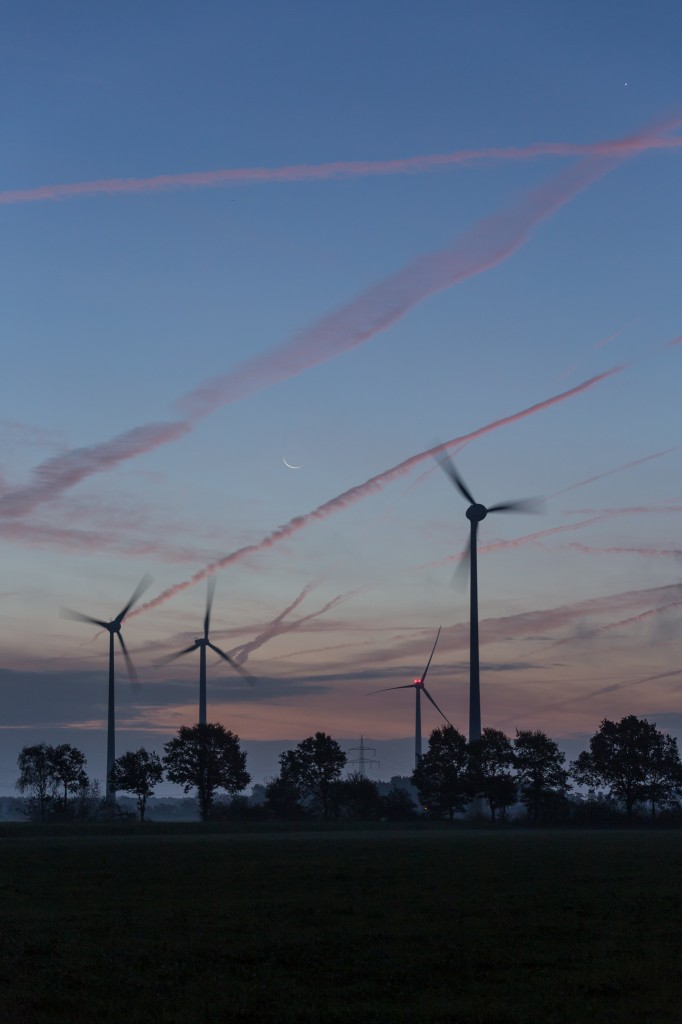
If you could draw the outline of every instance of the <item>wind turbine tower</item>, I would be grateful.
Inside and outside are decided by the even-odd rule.
[[[436,709],[448,725],[452,725],[426,688],[424,682],[434,654],[441,630],[440,626],[432,650],[422,676],[409,684],[372,691],[370,695],[391,690],[406,689],[414,689],[415,693],[415,767],[417,766],[422,755],[421,716],[421,694],[423,693]]]
[[[538,512],[542,503],[536,498],[501,503],[488,507],[476,502],[449,458],[444,452],[438,458],[439,463],[454,485],[470,504],[465,513],[470,523],[470,537],[466,548],[462,556],[462,562],[469,554],[470,590],[470,682],[469,705],[469,743],[481,739],[480,667],[479,658],[478,584],[477,571],[477,543],[478,525],[490,512]]]
[[[109,632],[109,661],[107,739],[106,782],[106,800],[112,805],[115,801],[115,790],[110,780],[115,758],[115,652],[114,638],[117,635],[126,664],[129,678],[134,688],[139,689],[140,684],[122,635],[121,626],[127,614],[152,582],[151,576],[145,576],[136,589],[127,604],[115,618],[109,622],[92,617],[68,608],[61,608],[61,617],[98,626]]]

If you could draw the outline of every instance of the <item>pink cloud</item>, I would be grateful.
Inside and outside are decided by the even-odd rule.
[[[541,142],[522,147],[509,146],[471,149],[442,154],[430,154],[400,159],[379,161],[340,161],[321,164],[298,164],[271,168],[265,167],[233,168],[159,175],[146,178],[114,178],[59,184],[50,184],[31,188],[0,191],[0,204],[9,205],[24,203],[62,200],[97,195],[125,195],[147,193],[162,193],[184,189],[314,181],[432,172],[471,163],[532,160],[541,157],[625,157],[652,149],[674,149],[682,145],[682,138],[644,135],[638,133],[625,138],[588,143]],[[668,129],[676,128],[678,120],[668,123]]]
[[[369,495],[381,491],[388,483],[410,472],[413,468],[456,445],[472,440],[504,426],[510,425],[584,392],[621,371],[624,367],[616,367],[589,379],[574,387],[510,415],[496,420],[471,432],[438,445],[412,456],[393,467],[378,474],[363,483],[347,490],[308,513],[295,517],[257,542],[242,547],[219,559],[197,572],[189,579],[168,588],[161,595],[130,613],[131,616],[158,606],[176,594],[199,582],[219,569],[244,559],[253,554],[269,549],[314,522],[322,520]]]

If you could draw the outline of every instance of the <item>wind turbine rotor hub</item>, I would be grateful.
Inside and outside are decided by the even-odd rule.
[[[488,509],[481,504],[476,503],[469,506],[466,512],[466,515],[469,520],[473,522],[481,522],[487,515]]]

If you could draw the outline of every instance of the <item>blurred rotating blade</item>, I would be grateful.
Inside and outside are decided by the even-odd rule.
[[[212,606],[214,598],[216,584],[216,580],[215,576],[209,576],[207,584],[207,594],[206,609],[204,621],[204,639],[208,639]]]
[[[115,621],[122,622],[125,617],[134,605],[139,599],[144,591],[152,584],[152,577],[148,574],[145,575],[136,588],[127,604],[116,617]]]
[[[134,691],[138,691],[142,689],[140,681],[131,659],[127,648],[120,632],[117,635],[119,640],[126,664],[129,680]]]
[[[60,607],[60,617],[66,619],[82,622],[98,626],[105,629],[109,628],[110,623],[92,617],[66,607]]]
[[[471,505],[476,504],[476,501],[459,474],[447,453],[443,452],[436,456],[436,460],[442,469],[450,478],[453,483],[464,497]]]
[[[256,681],[255,677],[219,648],[212,643],[208,642],[207,646],[232,666],[232,668],[245,678],[251,685],[254,685]]]

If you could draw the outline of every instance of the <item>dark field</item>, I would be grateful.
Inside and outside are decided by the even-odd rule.
[[[376,1022],[461,1022],[485,1024],[570,1022],[660,1024],[682,1018],[682,832],[467,831],[434,829],[244,833],[191,826],[148,826],[45,833],[24,825],[0,829],[1,902],[0,1019],[11,1024],[59,1024],[265,1021]]]

